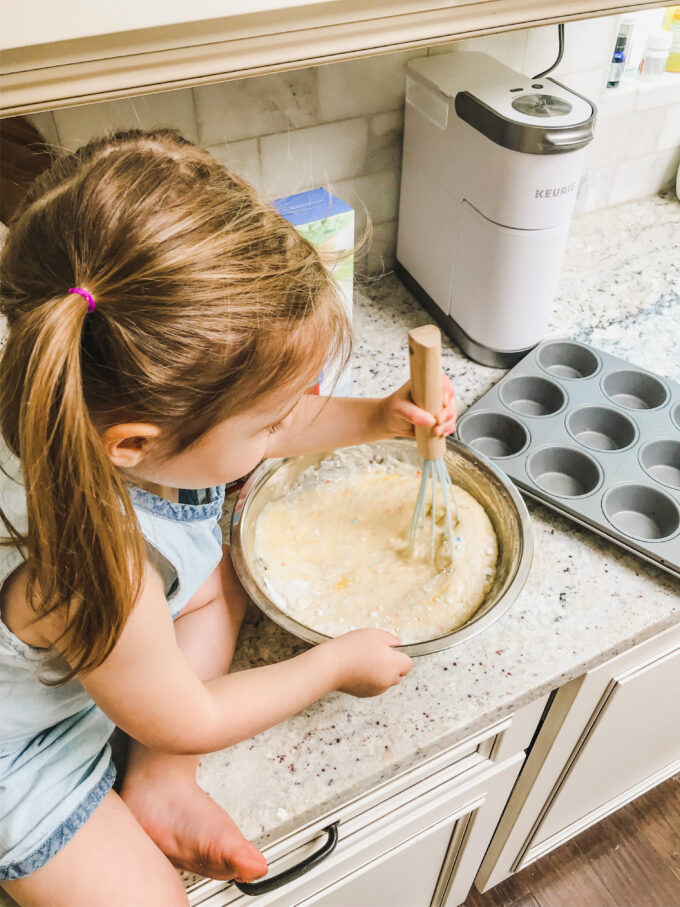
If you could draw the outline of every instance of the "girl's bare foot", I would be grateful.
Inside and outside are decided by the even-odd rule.
[[[251,881],[267,873],[266,859],[243,835],[229,815],[199,787],[195,780],[195,761],[193,757],[183,757],[147,751],[148,758],[138,761],[133,771],[128,770],[122,783],[121,796],[144,830],[176,867],[220,880]]]

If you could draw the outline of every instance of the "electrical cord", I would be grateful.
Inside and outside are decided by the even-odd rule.
[[[534,79],[542,78],[554,70],[558,66],[562,59],[564,51],[564,23],[558,23],[558,32],[559,46],[558,55],[554,63],[546,70],[532,77]]]

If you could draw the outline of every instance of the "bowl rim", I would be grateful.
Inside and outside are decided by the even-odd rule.
[[[524,501],[518,490],[509,478],[496,464],[466,444],[449,436],[446,441],[447,451],[455,451],[484,471],[490,472],[510,497],[517,511],[520,531],[518,563],[516,571],[504,593],[490,610],[470,619],[460,627],[444,635],[425,641],[400,645],[395,648],[411,656],[431,654],[461,643],[488,628],[507,612],[525,586],[532,564],[534,548],[530,517]],[[287,463],[300,457],[266,459],[256,468],[240,491],[231,517],[231,555],[236,573],[249,598],[266,616],[295,636],[310,644],[318,644],[334,638],[301,624],[271,601],[253,577],[245,557],[243,533],[243,517],[249,501],[272,475]],[[385,441],[402,441],[406,444],[416,445],[412,439],[395,439],[385,439]]]

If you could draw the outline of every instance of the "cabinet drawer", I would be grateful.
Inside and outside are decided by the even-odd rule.
[[[518,754],[529,744],[545,705],[545,697],[528,704],[514,714],[500,720],[431,758],[421,756],[416,764],[406,766],[388,779],[377,783],[363,794],[350,798],[346,802],[263,849],[273,875],[315,853],[325,838],[323,829],[337,822],[341,831],[339,850],[348,836],[369,827],[384,816],[392,814],[408,802],[450,780],[460,778],[462,784],[472,769],[489,768]],[[253,899],[241,894],[234,885],[206,879],[189,884],[187,891],[192,905],[214,904],[254,903]],[[265,903],[260,896],[256,903]],[[219,894],[219,901],[211,900]]]
[[[279,889],[254,897],[243,894],[233,884],[216,882],[211,893],[206,887],[192,895],[192,904],[204,907],[256,904],[260,907],[296,907],[304,905],[323,907],[343,907],[356,903],[366,907],[428,907],[436,890],[438,902],[453,907],[459,902],[448,897],[458,865],[464,868],[456,879],[457,891],[464,887],[462,900],[469,889],[487,843],[524,758],[522,753],[499,765],[485,759],[453,776],[418,783],[381,805],[382,809],[373,809],[338,824],[338,845],[331,855],[308,873]],[[280,858],[270,862],[270,874],[275,875],[304,859],[320,847],[325,836],[319,834]],[[472,842],[471,849],[467,846],[468,836]]]

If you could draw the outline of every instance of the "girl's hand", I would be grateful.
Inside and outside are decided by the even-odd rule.
[[[435,435],[443,437],[454,432],[456,425],[456,404],[454,388],[448,376],[442,373],[443,408],[435,417],[414,404],[410,395],[410,381],[380,402],[379,414],[386,436],[414,437],[414,425],[432,427]]]
[[[391,686],[398,684],[411,669],[412,665],[411,659],[403,653],[395,651],[393,647],[402,643],[399,639],[386,631],[375,629],[363,629],[352,631],[323,644],[329,648],[337,662],[337,670],[338,682],[335,689],[359,697],[370,697],[379,695]]]

